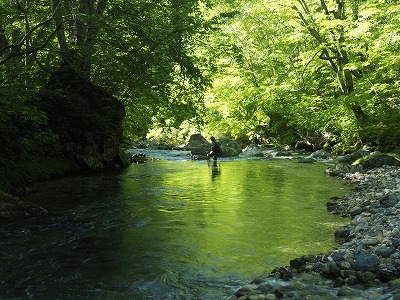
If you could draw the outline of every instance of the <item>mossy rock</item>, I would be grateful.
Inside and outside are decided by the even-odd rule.
[[[32,101],[31,105],[47,113],[49,129],[58,137],[60,150],[63,156],[75,162],[82,168],[89,171],[107,169],[113,163],[118,160],[119,152],[123,139],[123,131],[122,124],[125,114],[125,109],[122,103],[108,91],[83,78],[70,66],[63,66],[58,71],[53,73],[48,83],[42,91],[39,98]]]
[[[400,166],[400,160],[397,159],[393,156],[386,154],[378,153],[374,153],[370,155],[359,159],[352,164],[355,165],[360,165],[365,169],[372,169],[381,167],[385,165],[392,166]]]

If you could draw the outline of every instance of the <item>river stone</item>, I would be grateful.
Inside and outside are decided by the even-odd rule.
[[[217,143],[220,145],[222,152],[222,156],[225,157],[233,157],[237,156],[242,153],[242,151],[241,147],[234,139],[224,138],[219,138],[221,139],[217,139]]]
[[[337,262],[332,261],[327,263],[322,266],[321,271],[328,277],[338,277],[336,276],[340,274],[340,269],[336,263]]]
[[[248,296],[255,293],[255,289],[258,287],[255,285],[246,285],[241,288],[235,293],[236,297],[240,298],[240,297],[244,296]]]
[[[395,157],[385,154],[376,153],[360,161],[355,162],[355,164],[360,164],[363,168],[368,170],[381,167],[385,165],[390,166],[400,166],[400,161],[395,158]]]
[[[394,294],[392,300],[400,300],[400,293],[396,293],[398,294]]]
[[[346,242],[350,241],[350,236],[351,232],[350,229],[339,229],[334,232],[335,241],[336,241],[341,244],[345,243]]]
[[[400,279],[395,279],[393,280],[388,282],[388,286],[393,289],[400,289]]]
[[[379,248],[375,249],[375,254],[378,256],[382,256],[380,257],[386,258],[390,256],[390,255],[396,251],[397,250],[393,247],[377,247]]]
[[[352,208],[351,208],[349,212],[349,214],[353,217],[362,213],[363,212],[363,208],[359,207],[360,206],[356,206]]]
[[[375,273],[369,272],[358,271],[357,273],[356,271],[356,276],[359,281],[365,283],[373,282],[376,277]]]
[[[318,150],[314,152],[310,155],[311,158],[318,159],[328,159],[332,157],[332,155],[330,153],[323,150]]]
[[[301,150],[310,151],[310,152],[314,150],[314,145],[309,142],[310,141],[306,141],[302,140],[304,141],[297,141],[294,148],[297,150]]]
[[[298,270],[303,268],[306,263],[306,261],[302,258],[296,258],[292,260],[290,260],[290,267],[291,267]]]
[[[211,147],[211,143],[204,138],[201,134],[194,134],[190,137],[189,141],[185,147],[189,150],[191,150],[192,155],[205,155],[210,151]]]
[[[76,69],[73,64],[63,64],[57,71],[53,72],[42,92],[40,97],[33,97],[32,101],[33,107],[45,113],[47,126],[51,131],[52,141],[59,141],[49,149],[55,149],[86,171],[97,171],[119,167],[124,167],[119,164],[126,163],[126,158],[121,159],[120,146],[124,140],[123,123],[125,115],[125,106],[106,89],[88,80]]]
[[[342,297],[352,297],[356,296],[356,292],[354,290],[347,286],[343,286],[342,289],[341,287],[337,293],[337,296]]]
[[[383,196],[381,200],[380,198],[380,202],[379,200],[381,206],[386,208],[393,207],[398,203],[399,199],[398,195],[390,194]]]
[[[379,267],[379,261],[378,257],[374,254],[363,253],[358,255],[357,255],[355,259],[355,269],[361,271],[367,271],[374,272],[378,271]]]
[[[342,156],[338,156],[337,158],[339,162],[344,163],[352,163],[356,160],[362,157],[369,155],[370,153],[369,151],[364,149],[361,149],[349,154]]]
[[[342,250],[335,250],[330,254],[329,258],[333,259],[332,260],[337,262],[342,260],[345,254],[346,253]]]
[[[366,239],[362,239],[360,242],[362,245],[371,246],[378,244],[378,240],[374,238],[364,238]]]

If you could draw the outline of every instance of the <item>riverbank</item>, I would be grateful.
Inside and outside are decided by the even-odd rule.
[[[335,238],[341,245],[329,254],[313,255],[307,255],[290,261],[290,266],[276,268],[271,272],[256,279],[250,284],[238,290],[232,298],[241,300],[248,299],[330,299],[334,298],[347,299],[400,299],[400,254],[398,250],[400,242],[400,168],[396,166],[385,166],[362,171],[363,168],[352,168],[334,174],[341,177],[354,187],[351,193],[347,194],[340,198],[334,198],[327,204],[329,211],[349,217],[351,221],[349,225],[335,232]]]
[[[86,174],[93,174],[121,169],[125,168],[130,165],[129,156],[124,150],[120,150],[118,157],[103,169],[95,170],[86,169],[71,159],[60,156],[50,156],[38,157],[28,160],[15,162],[11,160],[5,161],[0,159],[0,222],[5,221],[5,222],[45,214],[46,210],[34,204],[20,200],[18,197],[25,194],[30,191],[30,186],[35,183],[70,176]]]

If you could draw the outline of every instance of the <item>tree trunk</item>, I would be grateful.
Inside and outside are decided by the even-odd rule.
[[[66,54],[67,54],[69,49],[68,44],[66,40],[65,33],[63,27],[63,21],[61,4],[61,0],[52,0],[53,14],[55,25],[57,32],[57,37],[59,44],[60,50]]]
[[[296,11],[299,18],[302,24],[320,45],[325,45],[319,58],[322,59],[327,60],[328,64],[335,73],[336,77],[341,92],[344,96],[351,94],[354,90],[354,82],[353,73],[345,68],[349,61],[348,54],[344,47],[344,34],[339,30],[336,32],[332,32],[331,37],[335,43],[332,43],[321,34],[317,26],[314,26],[316,23],[308,6],[305,0],[299,0],[302,10],[302,11],[296,6],[293,7]],[[336,19],[344,20],[346,18],[345,11],[345,0],[336,0],[336,9],[333,11],[329,11],[325,0],[320,0],[321,8],[326,15],[332,15]],[[356,104],[353,104],[349,106],[358,121],[362,121],[365,117],[364,113],[360,105]]]

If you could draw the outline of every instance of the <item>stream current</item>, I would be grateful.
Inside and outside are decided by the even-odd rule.
[[[275,267],[288,265],[289,260],[303,255],[327,252],[335,247],[333,233],[338,227],[347,223],[346,219],[328,213],[325,204],[331,196],[342,196],[346,191],[343,181],[325,176],[326,163],[301,164],[293,160],[236,159],[214,162],[190,161],[187,151],[147,151],[147,156],[162,158],[145,164],[133,165],[123,172],[90,176],[65,178],[37,184],[23,199],[39,204],[49,211],[49,215],[1,225],[0,234],[0,299],[227,299],[241,286]]]

